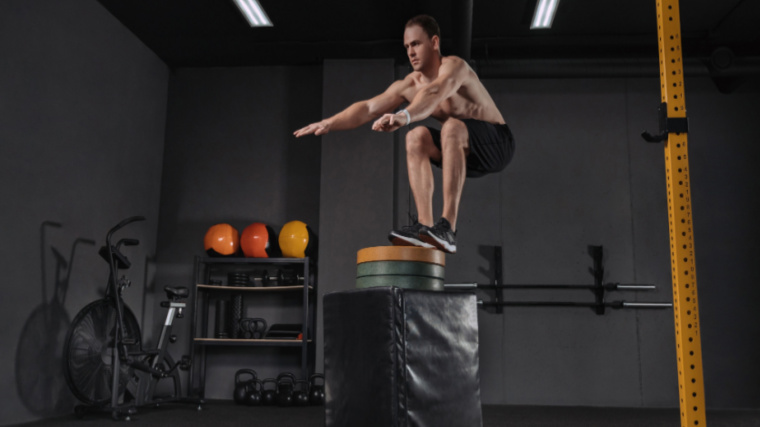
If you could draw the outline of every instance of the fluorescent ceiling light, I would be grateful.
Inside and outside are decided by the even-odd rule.
[[[532,22],[530,28],[533,29],[547,29],[551,27],[558,6],[559,0],[538,0]]]
[[[260,5],[257,0],[233,0],[252,27],[269,26],[273,26],[272,22],[271,22],[263,9]]]

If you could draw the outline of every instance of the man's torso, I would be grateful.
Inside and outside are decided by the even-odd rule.
[[[497,124],[503,124],[504,120],[493,100],[472,69],[465,63],[467,69],[466,76],[456,93],[441,102],[430,116],[442,122],[449,118],[466,119],[475,119]],[[404,92],[404,96],[410,103],[415,95],[429,84],[421,73],[414,71],[407,77],[411,79],[412,85]],[[449,57],[444,57],[443,61],[450,61]]]

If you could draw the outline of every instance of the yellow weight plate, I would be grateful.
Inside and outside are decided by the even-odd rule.
[[[357,254],[357,264],[376,261],[410,261],[430,263],[445,266],[445,253],[436,249],[431,249],[409,246],[380,246],[366,248],[359,250]]]

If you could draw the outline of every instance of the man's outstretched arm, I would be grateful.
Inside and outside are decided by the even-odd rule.
[[[393,83],[385,92],[370,99],[357,102],[331,117],[311,124],[294,132],[295,137],[299,137],[312,134],[317,135],[324,135],[331,131],[354,129],[378,117],[383,114],[391,111],[400,105],[404,100],[402,93],[408,88],[410,83],[405,80],[400,80]]]
[[[392,114],[385,114],[374,123],[372,129],[378,131],[393,131],[412,122],[423,120],[431,115],[441,102],[455,94],[464,82],[470,69],[464,61],[457,57],[448,57],[451,59],[440,66],[438,77],[416,94],[407,108],[408,116],[403,112]]]

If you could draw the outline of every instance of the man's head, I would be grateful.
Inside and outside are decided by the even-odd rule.
[[[406,28],[417,25],[422,28],[431,40],[435,35],[440,39],[441,35],[440,32],[440,28],[438,24],[434,18],[428,15],[418,15],[408,20],[405,27]]]
[[[431,61],[441,56],[440,47],[440,29],[435,19],[427,15],[419,15],[410,19],[406,25],[404,35],[404,45],[411,64],[414,70],[417,72],[432,62]]]

